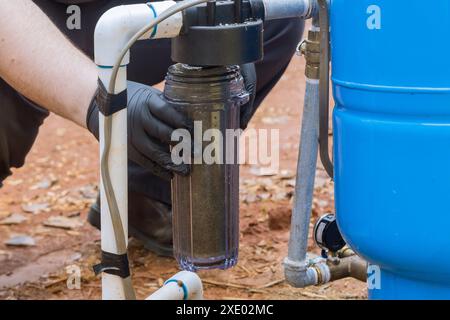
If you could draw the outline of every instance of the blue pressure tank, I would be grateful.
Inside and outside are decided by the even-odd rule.
[[[330,0],[332,77],[335,102],[334,125],[335,194],[338,224],[345,239],[354,250],[369,262],[369,299],[450,299],[450,0]]]

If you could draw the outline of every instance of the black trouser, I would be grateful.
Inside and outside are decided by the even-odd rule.
[[[41,109],[32,105],[25,100],[3,81],[0,80],[0,182],[11,174],[10,168],[22,166],[25,158],[35,140],[40,126],[48,113]],[[258,76],[256,105],[260,104],[279,80],[285,71],[303,34],[304,22],[299,19],[286,20],[267,23],[265,27],[265,60],[257,64],[257,72]],[[47,0],[34,0],[66,36],[89,57],[93,58],[93,38],[95,26],[101,15],[107,10],[112,7],[123,4],[141,3],[146,1],[126,0],[95,0],[88,3],[80,4],[82,24],[82,30],[70,30],[66,27],[67,13],[67,5]],[[132,60],[128,70],[129,80],[149,85],[154,85],[163,81],[169,66],[173,63],[170,58],[170,40],[139,41],[131,50]],[[170,204],[170,183],[157,178],[138,166],[131,163],[129,169],[130,191],[140,193],[159,201]],[[65,3],[77,2],[69,0],[58,0]]]

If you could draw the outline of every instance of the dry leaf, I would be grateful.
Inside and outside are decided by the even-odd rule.
[[[44,179],[30,188],[30,190],[44,189],[48,189],[55,185],[58,181],[57,179]]]
[[[265,176],[274,176],[278,174],[278,170],[268,167],[253,167],[250,169],[250,173],[256,176],[262,177]]]
[[[77,211],[73,212],[65,213],[64,215],[68,218],[80,217],[81,213],[80,211]]]
[[[296,180],[294,179],[290,179],[292,180],[287,180],[285,185],[286,187],[290,187],[294,188],[296,185]]]
[[[263,123],[266,124],[270,125],[279,124],[284,124],[288,122],[290,118],[287,116],[273,117],[274,116],[270,117],[264,117],[262,120]]]
[[[284,180],[291,179],[296,177],[296,173],[292,171],[288,170],[281,170],[279,176],[280,178]]]
[[[327,183],[330,179],[325,178],[317,176],[316,175],[315,182],[315,188],[321,188],[325,186],[326,186]]]
[[[257,196],[253,194],[248,194],[250,195],[245,196],[243,201],[248,204],[253,203],[258,201],[258,200]]]
[[[269,200],[271,196],[271,194],[269,193],[261,193],[259,194],[258,195],[258,196],[261,200],[266,201],[264,200]]]
[[[98,195],[98,191],[96,187],[91,185],[89,185],[80,189],[80,192],[83,197],[87,199],[96,199]]]
[[[17,235],[13,236],[4,243],[8,246],[16,246],[23,247],[30,246],[34,246],[37,244],[36,243],[35,239],[29,236],[25,235]]]
[[[0,221],[0,225],[15,225],[20,224],[28,219],[24,216],[20,214],[15,213]]]
[[[289,193],[287,192],[278,192],[273,195],[272,196],[272,200],[277,201],[281,201],[287,199],[289,197]]]
[[[52,216],[42,224],[44,224],[44,226],[63,229],[70,230],[77,228],[82,226],[84,224],[78,219],[73,218],[69,218],[62,216]]]
[[[17,179],[19,180],[7,180],[5,183],[11,186],[17,186],[23,183],[23,180],[21,179]]]
[[[35,204],[26,204],[22,205],[22,210],[27,213],[38,214],[48,209],[49,208],[49,204],[47,203],[39,203]]]

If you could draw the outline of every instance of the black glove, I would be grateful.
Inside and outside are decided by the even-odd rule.
[[[241,66],[241,73],[244,79],[246,89],[250,94],[250,101],[245,105],[241,107],[240,117],[241,117],[240,123],[241,129],[246,129],[251,119],[257,110],[257,106],[254,104],[256,96],[257,80],[257,76],[256,71],[255,64],[246,64]]]
[[[128,151],[129,159],[158,176],[170,181],[174,173],[184,176],[190,175],[190,166],[185,164],[176,165],[172,162],[170,150],[171,136],[174,130],[181,128],[191,130],[192,126],[191,122],[166,101],[162,93],[154,88],[137,83],[128,81],[128,140],[129,144]],[[87,116],[87,126],[97,139],[99,139],[99,109],[95,97],[89,108]]]

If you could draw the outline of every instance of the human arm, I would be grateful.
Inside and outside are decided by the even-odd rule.
[[[88,108],[97,88],[97,73],[95,64],[75,47],[53,24],[50,20],[31,0],[0,0],[0,13],[2,17],[0,21],[0,77],[20,93],[37,104],[86,128],[86,116]]]
[[[4,18],[0,20],[0,77],[25,97],[48,110],[74,122],[83,127],[87,127],[98,138],[98,106],[94,97],[98,87],[96,65],[75,47],[53,24],[50,20],[31,0],[0,0],[0,13]],[[185,119],[172,108],[154,89],[135,83],[129,90],[129,122],[130,126],[129,143],[130,159],[139,163],[151,171],[169,178],[172,172],[186,175],[190,171],[186,165],[175,166],[170,159],[168,140],[173,130],[186,126]]]

